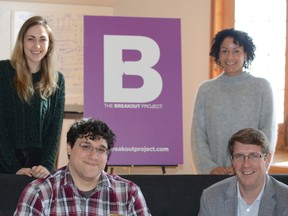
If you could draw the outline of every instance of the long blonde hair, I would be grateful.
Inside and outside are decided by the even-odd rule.
[[[14,79],[14,84],[19,97],[23,101],[29,103],[34,93],[37,92],[41,98],[46,99],[50,96],[56,91],[57,87],[58,75],[56,67],[55,41],[53,33],[45,18],[38,16],[34,16],[25,21],[20,30],[16,41],[15,46],[10,59],[12,65],[16,71],[16,75]],[[26,33],[29,28],[36,25],[42,25],[45,29],[48,35],[49,39],[49,43],[48,50],[46,54],[41,61],[40,65],[41,77],[39,82],[33,88],[32,75],[30,71],[24,51],[23,41]]]

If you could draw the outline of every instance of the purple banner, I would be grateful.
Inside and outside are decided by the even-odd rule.
[[[98,118],[106,122],[117,135],[117,140],[108,163],[110,165],[177,165],[183,163],[182,94],[181,65],[181,46],[180,19],[164,18],[145,18],[123,17],[93,16],[84,16],[84,117],[91,117]]]

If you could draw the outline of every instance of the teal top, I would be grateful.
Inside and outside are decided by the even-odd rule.
[[[9,60],[0,61],[0,126],[1,130],[0,135],[0,165],[9,173],[15,173],[22,168],[20,162],[16,159],[15,150],[21,150],[38,149],[40,153],[40,160],[38,165],[42,165],[51,171],[54,168],[55,158],[58,148],[59,140],[62,128],[65,99],[65,83],[63,75],[59,72],[58,81],[58,87],[55,93],[46,100],[42,99],[36,92],[33,96],[30,104],[22,101],[19,97],[14,86],[13,80],[16,74],[16,70],[12,66]],[[33,84],[36,84],[41,78],[41,71],[32,74]]]

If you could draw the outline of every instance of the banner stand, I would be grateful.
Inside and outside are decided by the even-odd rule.
[[[84,116],[104,120],[117,136],[117,144],[111,150],[108,166],[155,166],[159,166],[162,173],[166,173],[165,165],[178,165],[183,164],[183,127],[182,78],[181,49],[181,19],[175,18],[130,17],[106,16],[88,16],[84,17]]]

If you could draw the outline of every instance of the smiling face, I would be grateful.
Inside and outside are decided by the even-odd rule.
[[[49,37],[47,32],[45,28],[41,25],[34,25],[28,29],[24,37],[23,42],[25,56],[26,58],[31,72],[34,73],[38,71],[40,67],[40,63],[46,54],[48,50],[49,44]]]
[[[106,140],[101,138],[100,139],[92,140],[88,138],[82,137],[84,138],[77,138],[77,139],[72,149],[68,143],[67,148],[67,152],[70,156],[69,163],[69,169],[75,184],[80,190],[87,191],[96,187],[98,183],[100,176],[106,165],[108,157],[107,153],[96,152],[95,148],[102,149],[106,150],[108,147]],[[86,148],[81,148],[80,144],[85,143]],[[90,150],[86,147],[93,146],[94,150]]]
[[[252,161],[252,160],[245,157],[244,161],[236,161],[238,162],[233,161],[233,167],[238,179],[239,185],[241,191],[248,191],[255,190],[260,191],[262,188],[265,181],[265,177],[267,169],[268,169],[271,158],[271,154],[269,153],[266,157],[262,157]],[[252,153],[255,153],[260,155],[264,154],[262,152],[261,146],[250,144],[243,144],[239,142],[236,141],[234,146],[234,150],[233,155],[239,154],[248,155]]]
[[[226,37],[221,44],[220,47],[219,59],[221,67],[223,68],[226,75],[233,76],[238,75],[243,71],[243,67],[246,56],[243,46],[239,46],[239,44],[235,44],[233,38],[231,37]]]

